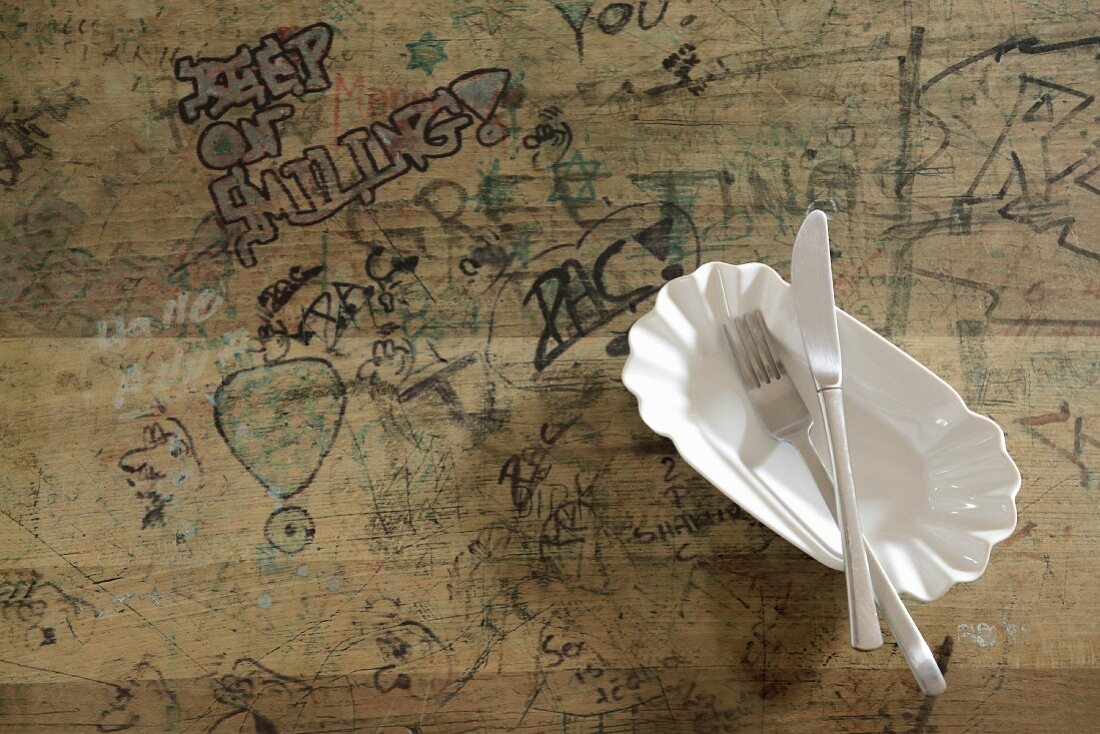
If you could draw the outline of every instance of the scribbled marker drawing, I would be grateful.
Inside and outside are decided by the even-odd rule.
[[[331,448],[342,423],[347,400],[345,386],[332,366],[325,360],[314,358],[300,358],[244,370],[228,376],[219,387],[215,395],[214,419],[218,431],[235,457],[266,489],[271,497],[285,498],[297,494],[309,486]]]
[[[128,485],[136,489],[136,497],[146,502],[145,513],[141,525],[142,529],[166,526],[165,512],[177,490],[186,489],[195,492],[203,486],[203,469],[192,438],[184,425],[177,418],[167,418],[163,423],[155,421],[143,428],[143,444],[125,452],[118,461],[118,466],[125,475]]]
[[[275,511],[268,519],[265,525],[264,534],[270,545],[276,549],[289,555],[300,552],[306,548],[313,539],[315,532],[314,522],[308,512],[302,508],[294,506],[287,506]]]

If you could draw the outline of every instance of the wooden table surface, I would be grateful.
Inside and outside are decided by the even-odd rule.
[[[0,235],[0,730],[16,732],[957,732],[1087,732],[1100,716],[1100,138],[1100,17],[1088,2],[801,2],[709,0],[308,0],[302,1],[44,0],[0,3]],[[911,611],[946,672],[947,694],[922,698],[893,642],[865,655],[847,647],[843,576],[814,562],[725,499],[640,421],[634,399],[619,382],[629,328],[663,283],[708,261],[765,262],[787,277],[794,232],[812,205],[831,213],[838,303],[951,382],[973,409],[998,421],[1023,476],[1016,533],[995,548],[985,575]]]

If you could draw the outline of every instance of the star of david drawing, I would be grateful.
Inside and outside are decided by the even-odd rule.
[[[436,39],[431,32],[426,32],[415,42],[405,44],[410,54],[410,59],[406,67],[407,69],[422,69],[426,74],[431,75],[435,66],[448,58],[444,49],[445,41]]]
[[[549,201],[562,201],[567,204],[575,205],[582,202],[592,201],[596,199],[594,184],[595,180],[600,177],[599,172],[602,164],[597,161],[585,160],[580,151],[576,151],[568,161],[552,164],[551,169],[555,179],[555,190],[551,195]],[[571,190],[570,184],[580,184]]]

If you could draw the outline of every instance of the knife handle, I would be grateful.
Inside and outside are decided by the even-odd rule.
[[[867,556],[862,533],[848,447],[842,388],[820,389],[825,418],[825,426],[833,461],[839,525],[844,556],[851,641],[852,648],[865,651],[875,649],[884,644],[876,610]]]
[[[878,559],[872,546],[865,541],[874,592],[880,610],[924,694],[935,696],[946,692],[946,682],[931,650]],[[834,483],[811,442],[807,431],[795,434],[790,440],[804,459],[822,496],[833,517],[837,518]]]

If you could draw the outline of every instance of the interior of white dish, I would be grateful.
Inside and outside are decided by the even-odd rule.
[[[1016,523],[1014,500],[1020,474],[1005,451],[1002,433],[995,423],[968,410],[954,389],[878,334],[841,311],[839,325],[844,361],[845,400],[852,460],[864,531],[898,589],[922,599],[938,598],[955,582],[974,580],[985,570],[992,544],[1008,536]],[[668,284],[659,295],[654,310],[631,329],[631,355],[623,380],[638,397],[643,418],[655,430],[672,438],[685,459],[725,493],[808,554],[835,568],[841,568],[839,533],[802,460],[791,446],[777,443],[765,432],[747,398],[719,327],[729,312],[735,315],[759,308],[775,339],[789,373],[816,419],[810,438],[830,466],[814,383],[807,367],[789,286],[768,266],[712,263]]]

